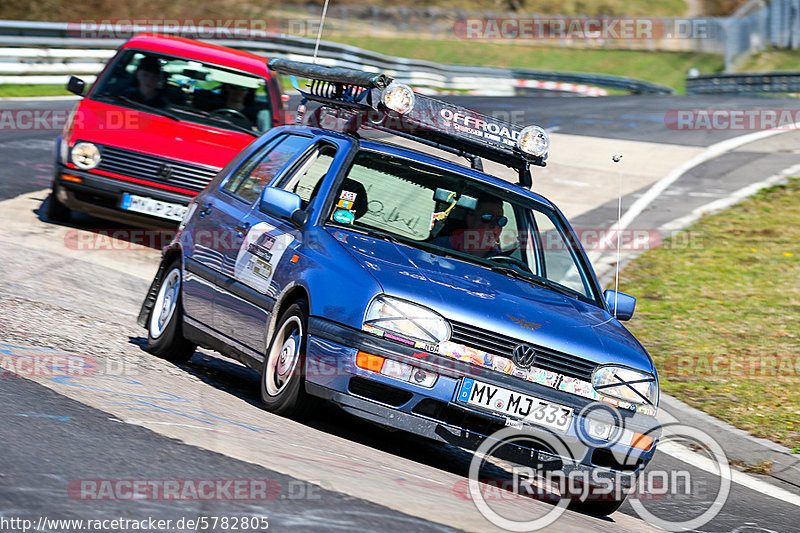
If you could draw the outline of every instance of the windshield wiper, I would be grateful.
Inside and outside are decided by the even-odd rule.
[[[180,118],[165,110],[142,103],[121,95],[100,94],[95,97],[97,97],[110,99],[120,101],[139,109],[141,109],[154,114],[160,115],[175,121],[180,121]]]
[[[521,270],[507,265],[488,265],[492,271],[511,275],[516,278],[552,290],[568,297],[580,299],[583,296],[578,292],[545,278],[536,275],[532,273],[528,274]]]

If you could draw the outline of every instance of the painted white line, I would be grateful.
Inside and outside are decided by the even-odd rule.
[[[731,480],[735,483],[765,495],[785,502],[800,507],[800,497],[786,490],[748,475],[737,470],[731,468]],[[659,444],[657,450],[690,465],[714,475],[719,475],[719,465],[712,459],[694,452],[687,448],[672,442]]]
[[[800,128],[800,121],[789,127],[789,129],[784,128],[753,132],[730,139],[711,145],[704,151],[675,168],[654,184],[640,197],[632,204],[618,222],[611,227],[609,231],[627,228],[632,222],[639,215],[669,187],[689,170],[705,162],[744,145],[785,132]]]
[[[767,187],[778,184],[785,181],[792,176],[800,175],[800,164],[787,168],[759,182],[748,185],[728,195],[727,197],[719,199],[694,209],[691,213],[671,221],[661,226],[658,230],[662,232],[676,231],[687,227],[697,221],[704,215],[722,210],[733,205]]]

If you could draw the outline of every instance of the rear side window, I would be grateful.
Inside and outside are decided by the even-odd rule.
[[[294,156],[304,149],[309,143],[309,138],[295,135],[284,135],[276,138],[255,153],[239,167],[223,185],[222,190],[248,203],[252,203],[257,199],[261,192]]]

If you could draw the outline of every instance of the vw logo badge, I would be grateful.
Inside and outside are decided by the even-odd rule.
[[[167,179],[171,176],[172,172],[172,167],[166,164],[162,164],[158,169],[157,174],[158,177],[162,179]]]
[[[536,353],[532,347],[526,344],[522,344],[515,347],[512,353],[512,360],[516,366],[524,369],[528,369],[535,363]]]

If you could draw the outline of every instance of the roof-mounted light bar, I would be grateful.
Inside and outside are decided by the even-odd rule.
[[[544,166],[549,146],[549,139],[545,130],[538,126],[523,127],[414,92],[409,86],[395,81],[385,74],[369,73],[347,68],[331,67],[273,58],[268,64],[270,69],[311,80],[305,90],[299,89],[305,100],[317,101],[327,107],[345,112],[350,118],[348,124],[353,126],[351,131],[366,126],[409,138],[445,147],[470,159],[476,169],[476,158],[485,158],[516,169],[520,177],[520,185],[532,187],[529,164]]]

